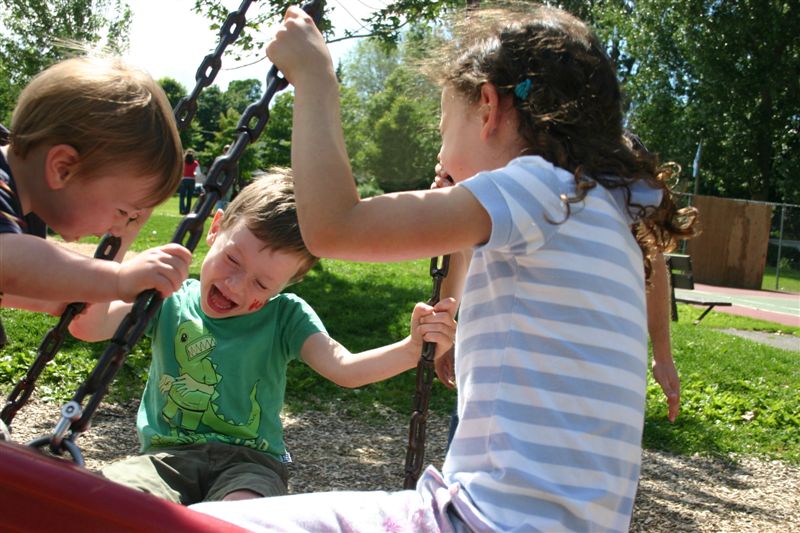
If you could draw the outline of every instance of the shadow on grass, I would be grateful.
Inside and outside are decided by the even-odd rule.
[[[319,315],[331,336],[354,353],[398,341],[407,335],[411,312],[415,304],[428,298],[431,291],[431,280],[422,271],[418,283],[399,283],[379,264],[366,275],[354,276],[318,265],[305,280],[289,289],[309,303]],[[342,388],[322,377],[303,364],[292,364],[289,370],[286,401],[297,409],[307,405],[321,410],[338,398],[356,401],[351,409],[359,409],[364,413],[371,412],[375,402],[399,412],[411,412],[415,387],[415,370],[409,371],[386,381],[351,390]],[[455,400],[455,393],[435,383],[431,397],[431,408],[448,414]]]
[[[721,431],[712,423],[693,417],[688,413],[682,412],[674,424],[669,422],[659,410],[658,416],[647,413],[644,424],[643,447],[648,449],[665,451],[683,455],[691,455],[696,453],[706,456],[725,458],[730,451],[724,444],[725,439]]]

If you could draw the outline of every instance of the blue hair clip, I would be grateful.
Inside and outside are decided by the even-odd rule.
[[[514,93],[519,99],[523,100],[527,99],[532,85],[532,81],[530,79],[526,79],[516,85],[514,89]]]

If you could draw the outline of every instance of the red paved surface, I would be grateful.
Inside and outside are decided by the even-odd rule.
[[[725,287],[721,287],[695,283],[695,290],[720,294],[731,298],[734,303],[731,307],[715,307],[713,312],[720,312],[754,318],[796,327],[800,327],[800,315],[772,311],[742,306],[735,303],[737,297],[750,297],[765,298],[778,302],[796,302],[800,300],[800,294],[774,291],[760,291]]]

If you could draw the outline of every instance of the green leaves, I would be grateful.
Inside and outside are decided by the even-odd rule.
[[[131,16],[130,8],[124,0],[75,0],[68,2],[56,2],[52,0],[6,0],[0,14],[0,26],[4,28],[0,35],[0,64],[5,65],[11,77],[12,83],[18,90],[34,75],[51,64],[70,55],[68,42],[86,46],[99,44],[111,50],[121,51],[126,48]]]
[[[797,148],[797,117],[800,112],[800,83],[796,74],[800,68],[800,38],[795,30],[800,23],[800,8],[794,3],[779,1],[758,2],[738,1],[731,2],[660,0],[637,1],[628,22],[618,26],[625,55],[637,65],[625,86],[631,102],[630,123],[652,150],[660,153],[663,160],[674,160],[689,169],[698,143],[703,142],[703,157],[700,167],[700,192],[704,194],[796,203],[800,194],[797,179],[800,163]],[[606,12],[608,8],[600,5],[594,11]]]
[[[798,354],[750,341],[714,330],[719,327],[773,331],[786,327],[780,325],[714,312],[696,327],[691,322],[699,312],[683,304],[679,311],[680,321],[672,326],[673,355],[681,378],[681,411],[675,423],[671,425],[666,419],[666,407],[663,394],[651,376],[648,381],[644,442],[646,446],[687,454],[695,453],[728,456],[732,454],[751,454],[800,463],[800,397],[795,393],[800,386],[800,370],[796,363]],[[789,328],[788,334],[798,333],[797,328]]]
[[[440,141],[438,132],[439,104],[439,91],[412,66],[434,36],[428,30],[414,26],[403,38],[397,50],[371,39],[360,43],[342,65],[343,86],[342,93],[345,137],[354,172],[361,187],[367,193],[375,190],[373,183],[386,192],[424,188],[430,185]]]

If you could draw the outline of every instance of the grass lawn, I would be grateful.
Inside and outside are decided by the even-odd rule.
[[[673,355],[681,376],[681,413],[673,425],[666,419],[663,395],[653,379],[649,377],[644,441],[645,446],[685,454],[697,453],[715,455],[750,454],[768,458],[778,458],[800,465],[800,398],[796,392],[800,383],[800,352],[790,352],[717,331],[730,328],[788,334],[800,336],[800,328],[721,313],[712,312],[696,327],[692,322],[702,311],[687,305],[679,305],[679,322],[672,324]]]
[[[800,271],[788,268],[782,268],[780,272],[779,285],[778,289],[776,289],[776,267],[766,266],[762,283],[762,289],[766,290],[777,290],[789,292],[800,293]]]
[[[800,464],[800,369],[798,352],[789,352],[718,332],[718,328],[737,328],[800,335],[800,329],[713,312],[697,327],[691,323],[701,311],[682,304],[679,310],[680,321],[672,325],[673,353],[682,378],[682,409],[675,425],[668,422],[664,398],[657,384],[649,377],[644,446],[681,454],[754,455]],[[385,264],[357,263],[326,260],[308,274],[304,281],[287,289],[306,299],[318,312],[332,336],[355,352],[396,340],[407,334],[409,315],[415,302],[429,299],[432,287],[427,260]],[[410,415],[415,383],[414,372],[356,390],[343,389],[325,380],[302,364],[290,366],[287,402],[294,412],[310,409],[339,409],[364,419],[380,416],[375,406],[384,406]],[[26,372],[46,331],[56,323],[56,318],[14,310],[0,309],[11,342],[0,354],[0,387],[5,395]],[[54,362],[49,364],[37,385],[38,394],[60,400],[69,399],[88,374],[106,343],[90,344],[68,339]],[[143,339],[126,361],[110,391],[109,400],[120,400],[140,395],[148,366],[149,340]],[[157,209],[143,230],[133,248],[139,250],[170,241],[180,220],[176,197]],[[455,393],[435,384],[430,408],[448,414],[455,402]],[[196,277],[207,246],[201,238],[191,272]]]

